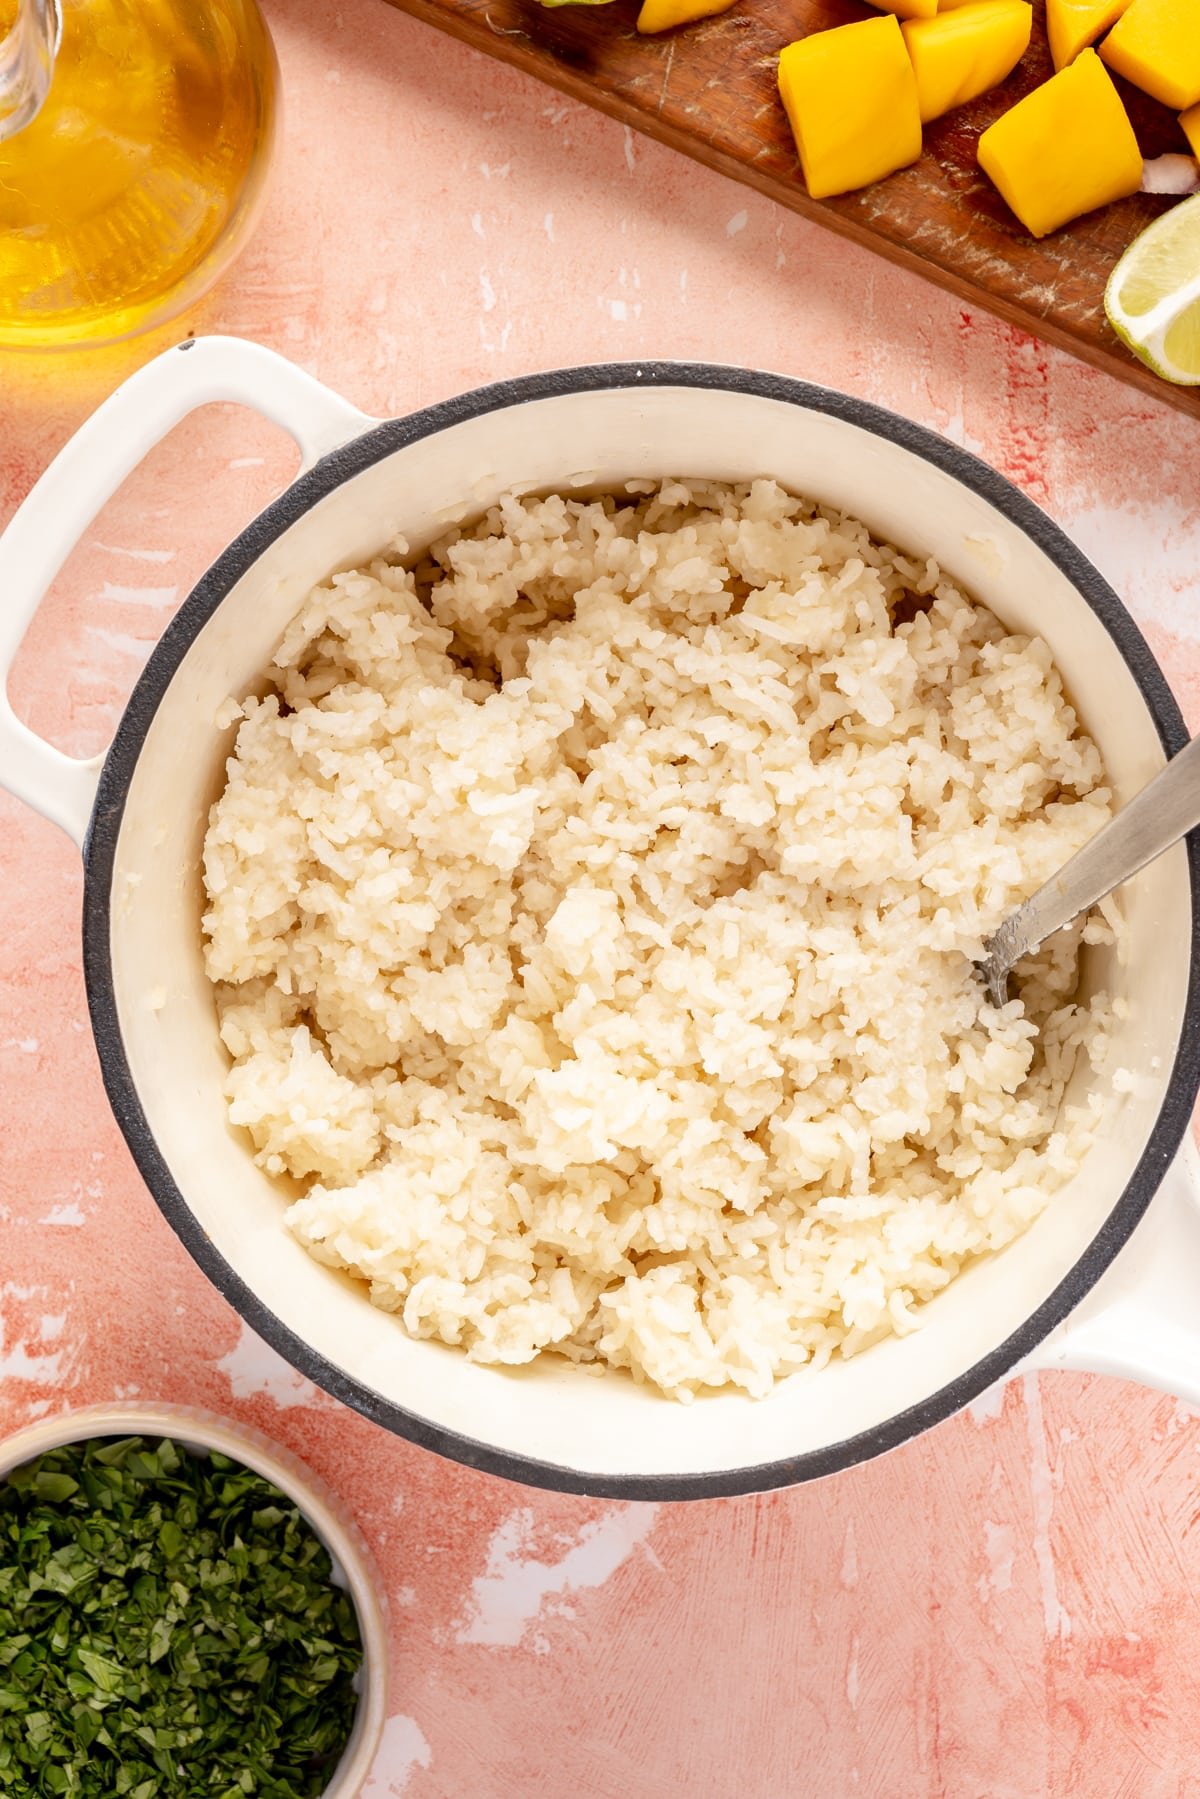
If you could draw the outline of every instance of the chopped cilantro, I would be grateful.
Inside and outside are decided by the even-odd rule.
[[[329,1555],[292,1502],[265,1478],[219,1454],[196,1455],[168,1441],[98,1439],[54,1450],[0,1478],[0,1795],[150,1799],[312,1799],[323,1792],[349,1738],[358,1700],[354,1679],[363,1657],[357,1618],[349,1593],[334,1583]]]

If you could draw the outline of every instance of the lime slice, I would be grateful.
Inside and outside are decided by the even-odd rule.
[[[1200,385],[1200,198],[1199,194],[1170,209],[1137,238],[1117,263],[1105,291],[1105,309],[1112,327],[1136,356],[1166,380],[1177,384]]]

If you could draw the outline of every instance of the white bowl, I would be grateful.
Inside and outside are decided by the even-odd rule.
[[[290,1453],[253,1428],[230,1422],[198,1408],[125,1402],[114,1406],[97,1405],[43,1419],[0,1441],[0,1481],[17,1468],[52,1449],[105,1437],[165,1437],[198,1454],[214,1450],[266,1477],[293,1501],[332,1558],[335,1580],[349,1591],[358,1618],[364,1658],[358,1680],[360,1698],[351,1735],[322,1799],[354,1799],[360,1792],[376,1755],[387,1714],[388,1630],[382,1583],[358,1529],[339,1500],[321,1479]]]

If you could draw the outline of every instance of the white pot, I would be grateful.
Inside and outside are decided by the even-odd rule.
[[[314,581],[366,559],[399,531],[416,547],[509,488],[572,488],[667,474],[732,479],[764,474],[861,517],[877,534],[933,556],[1013,628],[1043,635],[1125,801],[1187,740],[1179,711],[1143,638],[1101,577],[1037,508],[978,460],[934,435],[868,404],[779,377],[700,365],[643,364],[567,371],[500,385],[383,425],[366,417],[270,352],[238,340],[203,339],[165,353],[114,394],[59,456],[0,539],[0,675],[57,568],[105,497],[179,416],[208,400],[241,400],[286,426],[301,446],[306,472],[224,552],[179,610],[147,664],[106,756],[72,763],[0,709],[0,781],[65,828],[84,850],[84,962],[95,1037],[111,1102],[138,1164],[164,1213],[209,1276],[262,1336],[320,1385],[398,1433],[461,1460],[535,1485],[628,1497],[707,1497],[789,1484],[866,1460],[940,1420],[1019,1367],[1078,1367],[1119,1373],[1200,1401],[1200,1225],[1190,1153],[1181,1152],[1200,1075],[1200,1017],[1196,1004],[1200,855],[1181,844],[1125,889],[1129,954],[1104,980],[1132,1003],[1114,1035],[1110,1065],[1134,1071],[1131,1089],[1112,1099],[1083,1170],[1012,1247],[970,1268],[925,1310],[922,1329],[816,1373],[799,1371],[759,1403],[724,1393],[684,1408],[611,1373],[597,1379],[552,1356],[515,1375],[475,1365],[455,1350],[410,1339],[348,1280],[313,1262],[283,1228],[281,1196],[228,1123],[221,1090],[226,1068],[200,952],[200,844],[232,736],[215,725],[222,702],[256,684],[285,625]]]

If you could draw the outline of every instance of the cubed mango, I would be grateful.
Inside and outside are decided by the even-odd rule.
[[[1200,0],[1133,0],[1100,47],[1100,55],[1113,71],[1175,110],[1185,110],[1200,100]]]
[[[1144,162],[1121,98],[1095,51],[1086,48],[1071,65],[1028,94],[981,135],[978,146],[978,162],[1028,231],[1035,237],[1045,236],[1077,216],[1139,190]]]
[[[869,0],[869,3],[876,6],[878,10],[889,12],[900,19],[933,18],[939,10],[939,0]]]
[[[1200,103],[1186,110],[1181,116],[1180,122],[1192,151],[1196,157],[1200,159]]]
[[[639,33],[650,34],[662,32],[728,10],[735,0],[644,0],[635,25]]]
[[[1113,26],[1129,6],[1131,0],[1046,0],[1046,22],[1049,45],[1055,69],[1060,70],[1072,63],[1081,50],[1092,44]]]
[[[1007,77],[1028,48],[1032,27],[1032,7],[1024,0],[977,0],[976,4],[960,7],[930,20],[910,20],[901,27],[916,77],[921,120],[926,123],[989,90]]]
[[[868,185],[918,159],[922,149],[922,136],[916,81],[897,18],[892,16],[870,19],[816,33],[787,46],[780,55],[778,86],[792,128],[806,185],[813,198],[824,198]]]

